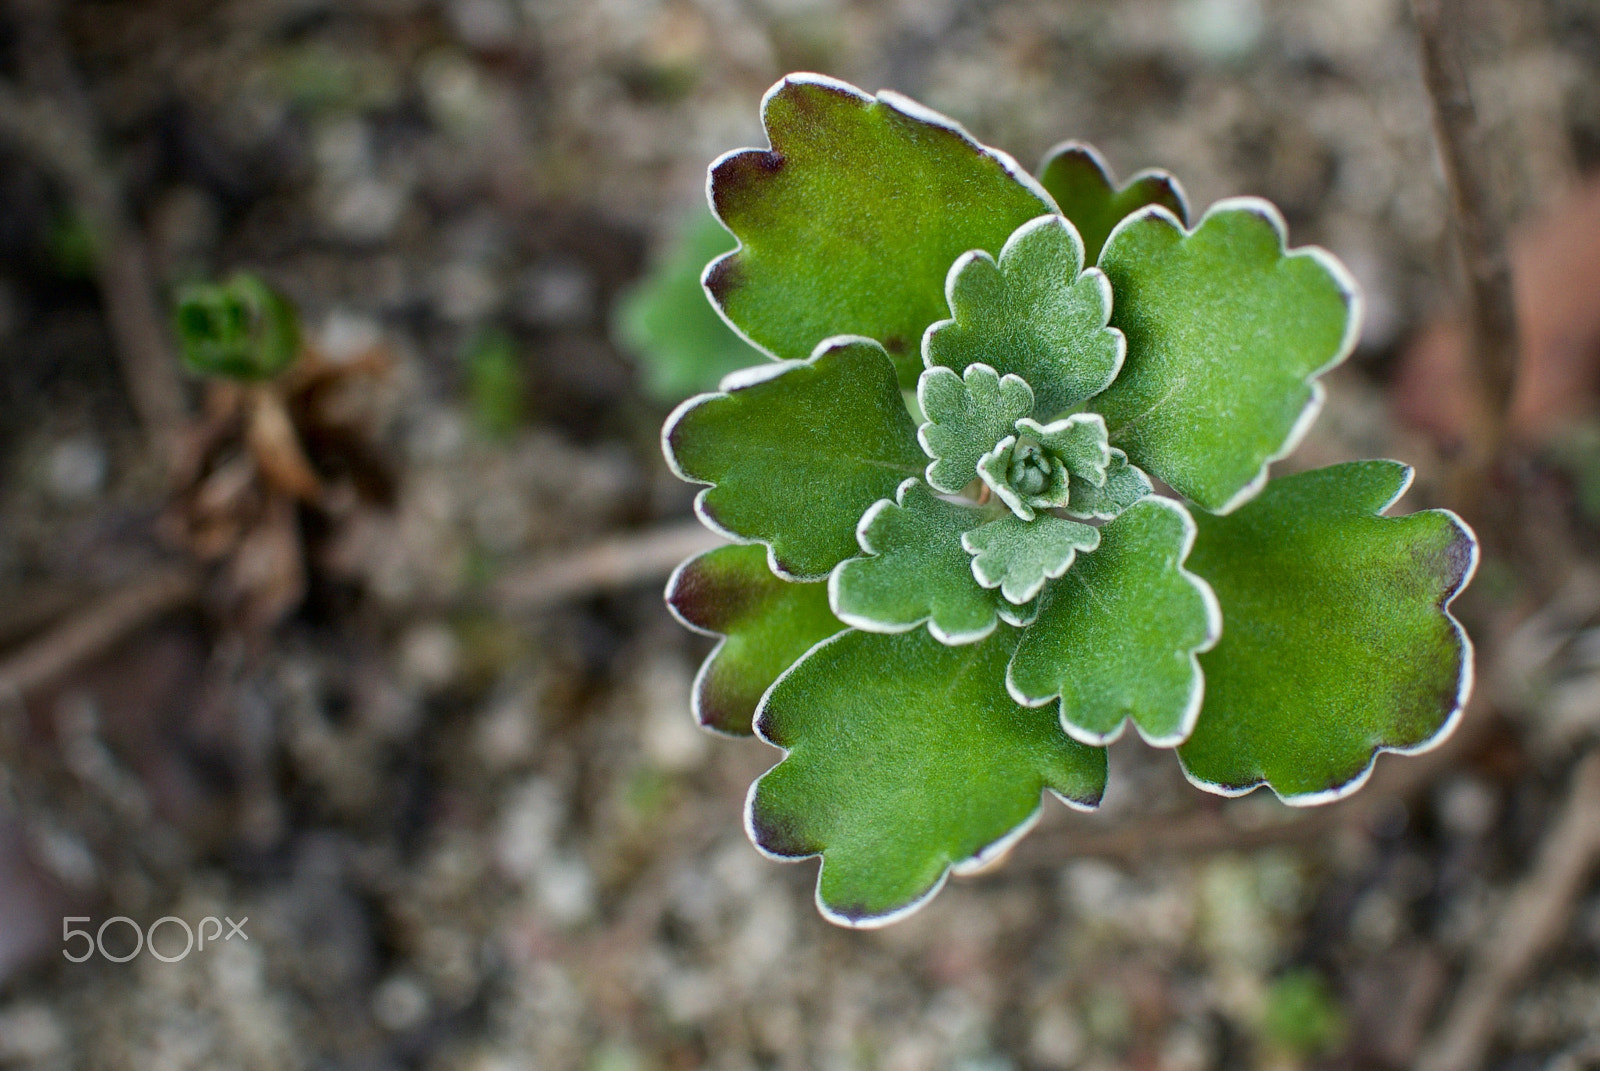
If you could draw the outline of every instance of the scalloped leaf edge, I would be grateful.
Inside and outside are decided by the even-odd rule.
[[[1333,357],[1307,375],[1310,397],[1279,448],[1263,460],[1255,477],[1218,508],[1205,511],[1217,515],[1226,515],[1257,496],[1268,481],[1270,465],[1289,456],[1297,449],[1322,411],[1326,392],[1320,378],[1350,358],[1359,342],[1365,317],[1365,299],[1357,280],[1332,252],[1319,245],[1288,246],[1288,224],[1277,207],[1262,197],[1238,196],[1219,200],[1210,205],[1192,227],[1188,227],[1162,205],[1148,205],[1127,216],[1114,227],[1106,239],[1105,247],[1109,248],[1122,230],[1138,221],[1153,218],[1178,231],[1183,240],[1191,237],[1212,215],[1226,211],[1247,211],[1259,216],[1274,229],[1283,258],[1309,257],[1321,265],[1329,274],[1346,300],[1348,312],[1344,333]]]
[[[874,95],[838,78],[814,72],[793,72],[780,79],[763,94],[759,109],[766,134],[765,117],[769,100],[790,83],[824,87],[866,102],[882,103],[906,116],[953,132],[980,154],[994,159],[1008,175],[1059,213],[1055,200],[1042,185],[1007,152],[978,141],[959,123],[896,91],[884,89]],[[733,233],[717,209],[712,179],[721,164],[733,157],[749,152],[774,153],[769,134],[767,147],[747,146],[727,151],[716,157],[707,168],[705,195],[712,214],[737,242],[734,248],[710,261],[701,272],[700,283],[712,307],[734,333],[770,360],[783,360],[755,341],[726,315],[715,295],[712,281],[724,265],[746,249],[743,240]]]
[[[754,812],[755,798],[762,777],[756,777],[746,791],[742,820],[746,836],[758,854],[777,863],[797,863],[816,858],[819,862],[813,897],[816,908],[826,921],[845,928],[863,930],[883,928],[908,917],[927,905],[945,886],[950,876],[967,876],[980,872],[999,861],[1039,823],[1044,809],[1043,793],[1048,793],[1070,809],[1082,813],[1094,813],[1104,799],[1104,788],[1100,798],[1091,803],[1071,799],[1048,786],[1042,787],[1039,801],[1029,815],[1014,827],[966,859],[951,862],[923,894],[894,910],[879,915],[849,916],[834,910],[822,898],[822,873],[827,864],[821,851],[792,856],[777,854],[763,847],[757,837]],[[779,684],[822,647],[837,642],[850,631],[846,630],[816,643],[778,677],[763,696],[753,717],[753,730],[756,738],[781,753],[780,763],[789,756],[789,750],[769,739],[762,728],[768,700]]]
[[[1198,527],[1184,504],[1158,495],[1148,495],[1135,505],[1154,502],[1164,509],[1176,512],[1182,518],[1184,534],[1175,565],[1178,575],[1199,592],[1207,612],[1207,637],[1201,645],[1190,650],[1189,657],[1192,669],[1190,695],[1177,732],[1169,736],[1149,735],[1130,717],[1124,717],[1115,728],[1104,734],[1096,734],[1070,723],[1063,714],[1058,717],[1063,731],[1074,740],[1090,746],[1105,747],[1121,738],[1131,723],[1140,738],[1149,746],[1166,749],[1177,747],[1192,735],[1203,705],[1206,679],[1198,655],[1212,649],[1221,638],[1224,622],[1221,606],[1209,583],[1186,567],[1185,563],[1197,538]],[[1021,694],[1012,677],[1012,663],[1008,663],[1005,681],[1007,691],[1020,706],[1042,707],[1054,702],[1060,704],[1060,692],[1036,700],[1027,698]]]
[[[1451,610],[1451,605],[1472,580],[1480,563],[1481,548],[1475,532],[1454,510],[1433,508],[1416,512],[1446,514],[1466,539],[1469,547],[1469,560],[1457,583],[1441,602],[1440,607],[1461,645],[1462,659],[1454,707],[1434,734],[1422,742],[1408,747],[1381,745],[1375,748],[1365,767],[1344,785],[1318,792],[1282,794],[1263,777],[1248,786],[1232,786],[1206,781],[1193,775],[1180,758],[1180,769],[1188,782],[1203,791],[1229,798],[1241,797],[1266,786],[1282,804],[1295,807],[1315,807],[1338,801],[1358,792],[1370,779],[1381,754],[1412,756],[1424,754],[1441,746],[1454,734],[1465,712],[1475,684],[1475,646],[1464,626]],[[1405,468],[1405,477],[1398,491],[1374,515],[1381,517],[1402,498],[1414,482],[1415,468],[1397,461]]]

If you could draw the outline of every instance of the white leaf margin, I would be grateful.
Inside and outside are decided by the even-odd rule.
[[[762,696],[752,720],[755,737],[781,753],[781,759],[753,781],[747,790],[743,811],[743,826],[748,839],[758,854],[769,860],[780,863],[796,863],[815,858],[820,860],[813,896],[817,910],[827,921],[844,928],[866,930],[883,928],[906,918],[920,910],[944,888],[950,876],[969,876],[983,871],[1000,860],[1037,825],[1042,816],[1044,793],[1048,793],[1070,809],[1082,813],[1095,813],[1103,800],[1105,786],[1101,791],[1101,796],[1091,803],[1073,799],[1048,786],[1042,786],[1038,804],[1021,822],[965,859],[949,862],[928,889],[904,905],[879,915],[851,916],[835,911],[823,900],[821,892],[823,871],[827,865],[823,851],[791,856],[776,854],[762,846],[757,837],[754,812],[756,795],[762,779],[789,758],[790,751],[769,738],[762,727],[771,695],[785,679],[819,650],[846,637],[849,629],[818,642],[781,674]]]
[[[737,242],[735,247],[710,261],[702,271],[700,281],[704,293],[718,315],[738,337],[772,360],[782,360],[758,343],[728,317],[713,295],[709,282],[723,263],[737,257],[747,248],[717,211],[712,179],[719,166],[729,159],[750,152],[776,153],[765,121],[769,100],[790,84],[820,86],[854,98],[865,105],[880,103],[907,117],[954,133],[979,155],[994,160],[1005,173],[1039,199],[1045,207],[1059,211],[1053,196],[1007,152],[981,143],[957,121],[892,90],[882,90],[874,95],[838,78],[814,72],[794,72],[784,76],[763,94],[759,111],[768,141],[768,147],[747,146],[721,153],[708,166],[704,193],[712,214]]]
[[[1201,597],[1207,616],[1206,635],[1201,644],[1188,650],[1191,669],[1189,696],[1176,731],[1168,735],[1149,734],[1130,716],[1126,716],[1110,731],[1100,734],[1086,730],[1068,721],[1060,707],[1060,692],[1037,698],[1028,698],[1019,690],[1012,673],[1016,655],[1007,666],[1006,687],[1014,701],[1024,707],[1042,707],[1056,701],[1062,730],[1071,738],[1089,746],[1106,747],[1120,738],[1131,724],[1141,739],[1149,746],[1160,748],[1176,748],[1192,734],[1199,717],[1204,698],[1204,673],[1199,661],[1199,655],[1212,649],[1221,638],[1224,622],[1220,604],[1208,582],[1184,566],[1197,536],[1197,526],[1184,504],[1165,497],[1151,495],[1139,500],[1122,514],[1148,504],[1177,514],[1182,520],[1183,534],[1173,567],[1180,578],[1188,583]]]
[[[1454,706],[1434,734],[1417,744],[1408,746],[1377,745],[1364,768],[1345,784],[1319,792],[1283,794],[1264,777],[1244,786],[1233,786],[1207,781],[1192,774],[1179,754],[1179,766],[1186,780],[1204,791],[1228,798],[1236,798],[1266,787],[1285,805],[1297,807],[1315,807],[1338,801],[1358,792],[1372,776],[1379,756],[1386,753],[1405,756],[1421,755],[1438,748],[1454,734],[1464,714],[1475,684],[1475,647],[1469,634],[1451,609],[1451,605],[1472,580],[1480,563],[1481,547],[1474,530],[1452,509],[1432,508],[1416,512],[1442,514],[1448,517],[1469,544],[1469,559],[1459,581],[1440,603],[1441,609],[1456,635],[1462,655]],[[1374,513],[1381,518],[1410,489],[1415,477],[1414,467],[1402,464],[1405,475],[1397,492]]]
[[[1288,224],[1277,207],[1265,199],[1253,196],[1224,198],[1213,203],[1192,227],[1188,227],[1162,205],[1147,205],[1121,220],[1108,235],[1102,251],[1110,248],[1122,230],[1152,218],[1180,233],[1180,240],[1188,240],[1216,213],[1241,211],[1252,213],[1267,222],[1275,232],[1282,258],[1308,257],[1326,269],[1347,303],[1345,330],[1332,356],[1322,365],[1305,375],[1311,394],[1279,448],[1263,459],[1255,476],[1216,510],[1206,510],[1215,515],[1227,515],[1259,494],[1269,478],[1270,465],[1294,453],[1322,411],[1326,390],[1320,378],[1351,357],[1359,341],[1365,318],[1365,298],[1359,284],[1347,267],[1330,251],[1319,245],[1288,246]]]

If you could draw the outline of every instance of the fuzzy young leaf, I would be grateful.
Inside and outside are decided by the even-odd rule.
[[[198,284],[185,288],[178,296],[175,321],[183,361],[199,374],[249,381],[266,380],[286,370],[300,354],[300,331],[297,315],[289,302],[255,274],[241,272],[222,283]]]
[[[1108,520],[1115,517],[1139,500],[1152,493],[1153,487],[1148,477],[1136,467],[1131,465],[1123,451],[1112,447],[1106,468],[1104,483],[1100,486],[1074,475],[1069,478],[1069,500],[1064,509],[1068,515],[1076,518]]]
[[[713,550],[682,563],[667,583],[666,603],[678,619],[697,632],[722,637],[696,675],[692,696],[693,711],[699,724],[719,732],[748,737],[759,698],[779,675],[816,643],[846,628],[829,610],[826,586],[819,583],[797,583],[780,579],[769,570],[764,549],[758,545],[730,545]]]
[[[1042,189],[1009,156],[979,145],[956,124],[888,91],[874,98],[844,83],[817,75],[791,75],[769,90],[761,110],[771,149],[727,153],[711,167],[710,193],[717,215],[740,241],[740,248],[710,264],[703,278],[707,289],[726,315],[749,339],[781,359],[804,358],[824,338],[848,332],[876,339],[893,355],[903,387],[911,388],[923,367],[917,347],[926,326],[947,315],[942,286],[953,262],[969,249],[998,250],[1020,224],[1056,209]]]
[[[1113,441],[1135,463],[1208,511],[1228,512],[1260,489],[1269,463],[1292,449],[1320,407],[1321,389],[1315,378],[1345,358],[1354,346],[1359,326],[1359,301],[1354,283],[1334,258],[1315,247],[1285,253],[1286,228],[1276,210],[1262,200],[1244,198],[1217,203],[1190,233],[1162,208],[1148,208],[1120,224],[1109,239],[1100,261],[1117,294],[1113,322],[1127,336],[1127,358],[1118,379],[1090,405],[1105,416]]]
[[[647,277],[620,300],[614,330],[622,346],[639,361],[647,392],[663,402],[676,402],[693,393],[713,390],[723,376],[742,368],[767,362],[768,356],[747,343],[725,323],[712,306],[699,280],[707,262],[733,248],[736,242],[707,209],[696,212],[675,244],[653,265]]]
[[[1020,606],[1035,598],[1049,579],[1059,578],[1070,568],[1078,552],[1095,550],[1101,538],[1096,528],[1044,513],[1030,523],[1008,514],[961,535],[962,546],[973,556],[972,572],[984,588],[998,588],[1009,602]]]
[[[1017,633],[1003,628],[977,644],[949,648],[921,631],[892,636],[849,631],[817,647],[773,686],[757,715],[757,733],[789,754],[759,780],[747,804],[747,830],[761,851],[784,860],[822,855],[816,899],[826,917],[849,926],[883,925],[911,911],[936,892],[949,871],[970,872],[999,854],[1030,827],[1041,809],[1041,791],[1047,789],[1072,806],[1085,809],[1098,804],[1105,785],[1105,753],[1067,739],[1049,713],[1018,706],[1006,695],[1002,679]]]
[[[1019,701],[1038,706],[1058,697],[1061,725],[1072,737],[1100,745],[1118,737],[1129,718],[1149,743],[1171,747],[1185,738],[1192,728],[1201,698],[1202,678],[1196,654],[1214,644],[1221,624],[1214,600],[1206,584],[1183,567],[1196,533],[1193,521],[1182,507],[1166,499],[1150,498],[1136,504],[1099,530],[1101,544],[1044,592],[1038,619],[1024,634],[1008,673],[1007,685]]]
[[[927,466],[926,479],[935,489],[951,494],[959,493],[977,475],[976,466],[981,457],[1001,439],[1014,433],[1016,422],[1033,411],[1033,394],[1027,383],[1015,375],[1001,376],[987,364],[973,363],[960,375],[945,366],[925,370],[918,382],[918,404],[928,420],[918,430],[918,439],[929,457],[935,459]]]
[[[941,500],[921,480],[909,479],[899,486],[895,501],[881,500],[861,517],[858,540],[865,555],[841,562],[829,579],[829,596],[834,613],[847,624],[873,632],[905,632],[927,621],[930,632],[943,644],[974,643],[996,629],[999,600],[976,580],[962,537],[989,518],[985,511]]]
[[[839,562],[857,554],[856,523],[873,502],[891,495],[904,478],[921,475],[926,461],[898,389],[892,364],[880,346],[868,340],[844,338],[829,341],[808,361],[759,366],[728,378],[722,392],[691,398],[670,415],[663,431],[663,451],[683,479],[712,485],[697,496],[696,509],[707,525],[739,541],[767,543],[773,567],[791,578],[821,579]]]
[[[1167,209],[1182,223],[1188,219],[1187,199],[1175,176],[1158,169],[1141,170],[1120,187],[1116,185],[1111,169],[1097,151],[1087,144],[1070,141],[1057,146],[1046,155],[1039,173],[1040,182],[1056,201],[1063,215],[1073,223],[1083,243],[1087,264],[1097,264],[1106,239],[1117,223],[1139,209],[1151,205],[1159,205]]]
[[[1083,248],[1075,229],[1060,216],[1039,217],[1019,228],[1006,242],[997,261],[982,250],[967,253],[951,267],[946,288],[951,317],[931,326],[923,343],[926,364],[962,370],[974,362],[983,361],[1001,372],[1021,376],[1034,391],[1035,414],[1047,420],[1106,388],[1122,365],[1124,344],[1120,332],[1107,326],[1112,310],[1112,290],[1099,269],[1083,270]]]
[[[1227,621],[1221,642],[1201,659],[1206,675],[1206,700],[1193,736],[1178,751],[1187,773],[1200,786],[1235,795],[1265,783],[1289,803],[1308,804],[1339,797],[1363,783],[1379,750],[1415,752],[1440,742],[1463,708],[1471,680],[1471,644],[1447,607],[1469,578],[1477,558],[1475,538],[1452,513],[1435,509],[1393,518],[1381,516],[1410,482],[1410,470],[1395,461],[1368,461],[1343,464],[1273,480],[1258,498],[1228,517],[1199,517],[1200,536],[1189,565],[1212,584]]]

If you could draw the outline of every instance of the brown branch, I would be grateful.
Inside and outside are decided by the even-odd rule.
[[[164,614],[194,602],[200,593],[200,582],[195,573],[186,569],[171,569],[151,574],[111,593],[56,626],[0,662],[0,695],[30,695],[61,680],[77,666],[108,650],[125,637]]]
[[[49,172],[62,184],[93,236],[95,271],[126,389],[146,435],[164,462],[170,463],[187,407],[175,355],[157,299],[142,238],[129,217],[120,183],[100,151],[87,95],[78,81],[52,4],[14,2],[12,6],[21,24],[26,69],[37,84],[27,94],[0,82],[0,134]]]
[[[1576,766],[1563,809],[1541,845],[1533,872],[1517,887],[1472,964],[1445,1019],[1417,1065],[1423,1071],[1474,1071],[1481,1066],[1513,988],[1526,976],[1539,956],[1551,948],[1561,935],[1574,904],[1583,891],[1586,879],[1600,856],[1600,752],[1591,752]]]
[[[490,601],[501,610],[514,613],[540,608],[560,601],[623,588],[650,580],[664,578],[681,560],[721,545],[726,541],[692,520],[599,542],[583,550],[542,560],[504,577],[492,589]]]
[[[1468,290],[1466,305],[1471,351],[1481,393],[1483,437],[1475,464],[1486,468],[1501,450],[1516,383],[1518,342],[1511,268],[1503,220],[1494,199],[1487,145],[1471,98],[1462,28],[1464,12],[1457,0],[1411,0],[1418,31],[1423,77],[1428,94],[1438,150],[1453,209],[1453,221]]]

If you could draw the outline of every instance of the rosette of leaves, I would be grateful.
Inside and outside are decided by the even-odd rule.
[[[700,673],[695,702],[702,723],[725,733],[753,733],[786,753],[750,790],[745,825],[758,850],[778,859],[821,857],[816,899],[826,917],[850,926],[880,925],[917,907],[946,879],[989,864],[1036,820],[1045,790],[1074,808],[1094,807],[1106,786],[1105,746],[1131,725],[1147,744],[1176,750],[1186,776],[1200,787],[1230,795],[1265,785],[1291,805],[1329,801],[1360,785],[1380,751],[1412,752],[1436,744],[1457,720],[1471,679],[1471,645],[1448,608],[1477,561],[1473,534],[1446,510],[1385,516],[1410,479],[1400,463],[1368,460],[1267,480],[1270,463],[1291,451],[1319,409],[1318,376],[1348,356],[1358,335],[1360,298],[1347,272],[1324,250],[1288,248],[1282,217],[1260,199],[1223,200],[1192,223],[1178,182],[1156,171],[1119,185],[1093,150],[1071,142],[1047,157],[1039,181],[950,121],[888,91],[875,97],[820,75],[794,75],[772,88],[762,106],[770,147],[729,153],[711,165],[711,205],[739,245],[706,266],[704,287],[721,314],[772,359],[679,406],[663,428],[664,453],[677,475],[698,484],[697,515],[736,544],[688,561],[669,585],[668,602],[689,625],[723,638]]]

